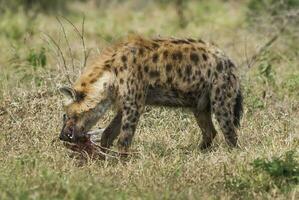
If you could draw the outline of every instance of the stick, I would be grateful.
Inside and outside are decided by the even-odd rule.
[[[65,74],[69,83],[72,85],[72,82],[68,73],[68,71],[65,58],[63,53],[57,42],[48,34],[43,32],[43,34],[49,38],[56,48],[58,52],[58,56],[60,56],[63,62],[63,66],[65,71]]]
[[[84,35],[85,31],[84,27],[85,23],[85,16],[83,16],[82,24],[81,25],[81,33],[78,29],[70,20],[63,16],[61,17],[70,24],[73,28],[81,40],[82,45],[83,49],[83,53],[84,59],[82,67],[82,69],[85,68],[87,61],[88,55],[89,57],[89,52],[87,52],[85,42]]]
[[[65,29],[62,23],[58,17],[56,17],[56,18],[60,25],[63,33],[64,35],[65,40],[67,44],[69,53],[71,58],[72,67],[73,73],[75,73],[75,69],[74,62],[73,53],[69,43],[69,41],[67,37]]]

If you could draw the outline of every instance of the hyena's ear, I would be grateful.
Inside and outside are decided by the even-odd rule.
[[[68,100],[69,101],[76,101],[76,92],[73,88],[66,86],[61,87],[59,88],[59,92],[65,96]]]

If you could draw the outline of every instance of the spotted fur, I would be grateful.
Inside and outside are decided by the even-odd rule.
[[[127,151],[131,143],[140,117],[146,105],[155,105],[177,107],[188,107],[192,110],[204,137],[201,144],[202,149],[209,148],[216,133],[211,117],[214,113],[229,146],[237,146],[237,138],[236,129],[239,125],[242,114],[242,98],[240,86],[236,73],[236,67],[230,59],[214,45],[199,40],[189,39],[162,38],[148,39],[138,36],[126,38],[126,39],[104,50],[94,63],[87,68],[70,90],[65,88],[61,91],[72,100],[65,107],[68,118],[66,121],[74,120],[72,126],[64,126],[61,135],[72,132],[76,136],[89,130],[111,104],[118,110],[116,116],[103,133],[101,142],[102,146],[109,147],[113,144],[113,140],[119,136],[118,143],[120,150]],[[61,139],[68,140],[67,136]]]

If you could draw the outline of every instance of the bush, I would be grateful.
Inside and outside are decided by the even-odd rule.
[[[264,190],[268,191],[275,190],[276,188],[283,192],[287,192],[293,189],[297,185],[299,184],[299,165],[295,151],[288,151],[283,155],[277,158],[276,156],[271,159],[258,158],[254,160],[251,164],[252,168],[248,170],[241,171],[240,175],[235,175],[228,178],[225,183],[225,187],[229,190],[235,192],[236,195],[240,196],[245,197],[249,195],[248,191],[252,190],[256,192],[264,191]]]

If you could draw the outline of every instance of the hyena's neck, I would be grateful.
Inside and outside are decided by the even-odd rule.
[[[114,98],[114,90],[115,86],[114,85],[115,75],[110,71],[101,66],[97,65],[89,66],[74,85],[74,88],[79,95],[80,93],[80,99],[76,104],[76,108],[81,112],[87,111],[93,109],[99,109],[98,105],[103,104],[103,109],[110,106]]]

